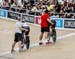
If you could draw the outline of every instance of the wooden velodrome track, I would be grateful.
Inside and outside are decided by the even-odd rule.
[[[27,51],[24,51],[20,53],[18,52],[16,52],[13,54],[10,53],[12,43],[13,43],[14,38],[15,26],[15,22],[14,21],[10,21],[6,19],[1,19],[0,17],[0,59],[75,59],[75,33],[74,35],[75,31],[67,30],[57,30],[57,35],[58,39],[56,43],[56,44],[45,45],[41,46],[36,45],[34,48],[34,46]],[[30,23],[31,32],[30,30],[30,35],[31,45],[35,43],[35,44],[39,42],[40,27],[39,26],[31,25]],[[17,47],[16,45],[16,47],[15,50]],[[11,56],[12,55],[14,56]]]

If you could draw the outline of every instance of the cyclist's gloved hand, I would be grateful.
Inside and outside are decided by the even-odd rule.
[[[29,29],[25,29],[26,33],[28,30]]]

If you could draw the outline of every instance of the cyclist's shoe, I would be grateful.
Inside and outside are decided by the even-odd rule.
[[[53,42],[47,41],[46,44],[51,44]]]
[[[39,42],[39,45],[43,45],[43,42]]]

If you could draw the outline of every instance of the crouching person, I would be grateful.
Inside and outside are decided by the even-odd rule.
[[[55,27],[56,25],[56,21],[55,20],[51,20],[54,24],[50,26],[51,28],[51,36],[53,40],[54,44],[56,41],[56,31]]]
[[[30,28],[28,24],[24,21],[22,21],[22,28],[27,29],[27,31],[23,30],[22,31],[23,43],[25,46],[26,44],[26,49],[29,49],[30,43],[30,35],[29,37]],[[24,46],[23,45],[23,47],[24,47]]]

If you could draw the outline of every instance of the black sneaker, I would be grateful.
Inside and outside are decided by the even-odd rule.
[[[24,44],[23,46],[20,47],[23,48],[24,48]]]
[[[39,42],[39,45],[43,45],[43,42]]]

